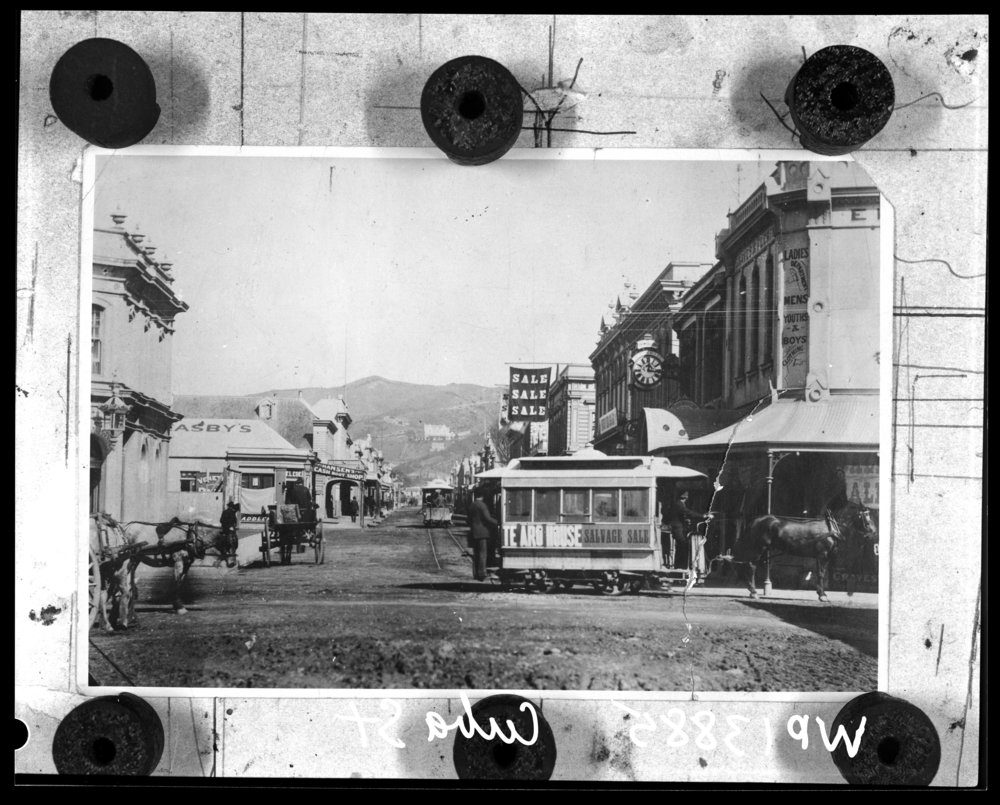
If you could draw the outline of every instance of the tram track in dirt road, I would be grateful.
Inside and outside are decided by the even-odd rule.
[[[440,571],[444,570],[441,563],[441,559],[446,557],[444,553],[439,554],[437,546],[435,542],[435,532],[442,530],[448,535],[458,552],[460,556],[472,561],[472,559],[467,550],[456,537],[451,528],[440,529],[430,528],[426,529],[429,544],[436,567]]]

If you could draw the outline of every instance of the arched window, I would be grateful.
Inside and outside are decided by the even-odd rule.
[[[762,295],[765,319],[764,332],[764,363],[773,363],[774,355],[775,322],[777,315],[775,291],[774,260],[773,254],[768,252],[765,268],[765,283]]]
[[[760,320],[761,314],[760,273],[759,264],[755,263],[751,273],[751,281],[749,307],[750,311],[749,332],[749,360],[748,371],[752,371],[757,367],[759,358]]]
[[[140,459],[138,469],[138,480],[141,487],[147,488],[150,480],[150,472],[148,460],[148,446],[144,441],[140,450]]]
[[[741,273],[738,286],[737,309],[737,334],[736,365],[738,374],[748,371],[748,366],[746,350],[746,330],[748,301],[747,296],[747,284],[745,275]]]
[[[95,376],[101,376],[103,367],[103,341],[104,309],[100,306],[92,304],[91,334],[92,342],[92,374]]]

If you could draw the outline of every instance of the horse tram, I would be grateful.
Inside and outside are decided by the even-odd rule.
[[[424,527],[446,527],[451,526],[454,509],[454,487],[440,479],[435,479],[429,485],[422,487],[421,492],[422,512]]]
[[[309,507],[291,504],[269,506],[261,534],[261,544],[260,549],[264,566],[269,568],[272,563],[272,551],[279,550],[279,560],[282,565],[290,564],[293,552],[303,553],[312,548],[315,564],[319,565],[325,563],[325,540],[322,522],[315,517],[315,505],[310,512]]]
[[[668,459],[648,456],[609,456],[593,451],[566,457],[528,457],[512,460],[507,467],[480,474],[484,480],[499,479],[501,516],[500,568],[495,572],[505,589],[550,592],[586,585],[607,596],[649,590],[671,590],[676,586],[688,586],[694,578],[690,556],[683,566],[673,566],[676,553],[661,541],[661,512],[680,484],[709,486],[707,476],[695,470],[671,464]]]

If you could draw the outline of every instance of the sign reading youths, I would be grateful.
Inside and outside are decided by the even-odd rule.
[[[551,368],[528,370],[510,367],[510,376],[508,414],[508,421],[518,421],[539,422],[547,420],[548,393],[551,374]]]

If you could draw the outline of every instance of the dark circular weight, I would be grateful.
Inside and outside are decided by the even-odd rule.
[[[108,696],[89,700],[73,710],[61,721],[54,736],[52,752],[57,771],[61,774],[146,776],[151,774],[159,763],[164,746],[164,733],[161,721],[153,708],[143,700],[129,693],[122,693],[117,696]]]
[[[423,123],[431,139],[450,159],[459,164],[473,166],[486,164],[500,158],[511,148],[519,137],[523,120],[523,101],[520,87],[511,73],[496,61],[480,56],[464,56],[445,63],[430,76],[423,89],[420,106]]]
[[[29,738],[29,731],[26,723],[15,717],[14,722],[14,750],[17,751],[25,746]]]
[[[477,730],[468,739],[461,730],[456,733],[453,756],[456,771],[460,779],[518,780],[523,781],[546,780],[551,777],[556,761],[556,745],[551,727],[533,704],[522,711],[521,706],[528,699],[508,694],[499,694],[480,700],[472,706],[472,716],[486,735],[494,733],[491,717],[504,736],[510,738],[512,734],[507,722],[511,720],[518,736],[529,742],[535,733],[531,710],[536,713],[538,729],[536,741],[529,746],[517,740],[508,744],[498,736],[488,741]],[[465,714],[462,721],[467,732],[470,728],[469,716]]]
[[[147,64],[136,52],[121,42],[102,38],[94,38],[79,42],[64,53],[55,65],[50,78],[50,99],[54,113],[69,129],[92,144],[108,148],[124,148],[142,141],[154,127],[160,115],[160,109],[156,102],[155,82]]]
[[[830,737],[835,737],[842,725],[853,742],[863,717],[866,719],[857,754],[851,759],[842,740],[832,753],[834,762],[847,782],[858,785],[885,786],[927,786],[934,778],[940,765],[941,753],[939,736],[932,723],[923,711],[906,701],[880,692],[871,692],[853,699],[842,708],[830,729]]]
[[[868,51],[854,46],[840,45],[824,48],[809,57],[794,77],[786,90],[785,100],[804,148],[825,155],[840,155],[848,153],[874,137],[886,124],[891,116],[895,101],[894,85],[889,71],[879,59]]]

